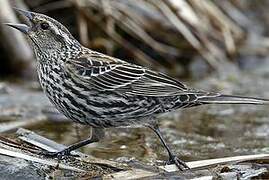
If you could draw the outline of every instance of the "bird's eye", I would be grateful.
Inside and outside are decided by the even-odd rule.
[[[49,24],[45,22],[44,22],[40,24],[40,26],[43,30],[47,30],[49,28]]]

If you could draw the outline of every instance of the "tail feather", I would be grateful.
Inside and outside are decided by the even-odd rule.
[[[205,104],[253,104],[260,105],[269,104],[269,99],[265,99],[249,97],[238,96],[228,95],[218,95],[216,96],[206,96],[198,98],[198,101]]]

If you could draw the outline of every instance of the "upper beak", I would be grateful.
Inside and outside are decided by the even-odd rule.
[[[33,13],[29,11],[22,10],[17,8],[12,8],[24,17],[24,18],[29,22],[27,23],[31,25],[22,24],[6,23],[5,24],[22,32],[26,34],[30,31],[32,23],[32,21],[34,17],[34,13]]]

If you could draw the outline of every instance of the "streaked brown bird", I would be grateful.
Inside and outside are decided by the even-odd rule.
[[[158,127],[158,123],[155,117],[160,114],[181,108],[184,108],[206,104],[268,104],[268,100],[256,98],[233,96],[197,90],[188,87],[182,83],[162,73],[112,57],[94,51],[82,46],[61,23],[45,15],[37,13],[16,9],[19,13],[27,18],[28,24],[14,24],[8,23],[6,24],[26,34],[32,44],[37,60],[37,69],[40,82],[43,89],[48,98],[56,107],[61,112],[73,121],[93,127],[97,131],[90,138],[72,145],[65,149],[59,152],[49,152],[45,155],[52,156],[58,156],[69,155],[71,151],[90,143],[97,142],[103,134],[103,129],[111,127],[148,127],[155,132],[168,152],[169,158],[169,163],[174,163],[180,170],[188,169],[188,166],[173,153],[168,146],[162,136]]]

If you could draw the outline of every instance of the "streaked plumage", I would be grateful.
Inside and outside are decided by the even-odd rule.
[[[269,101],[255,98],[230,96],[196,90],[189,88],[182,83],[162,73],[157,72],[141,66],[133,64],[93,51],[82,46],[73,37],[63,25],[51,18],[41,14],[23,11],[18,11],[28,18],[31,26],[7,24],[26,33],[31,40],[38,62],[38,73],[41,85],[51,102],[65,115],[74,121],[101,129],[111,127],[127,127],[147,126],[155,131],[168,151],[170,161],[182,169],[187,167],[184,163],[173,155],[160,134],[155,117],[160,114],[180,108],[190,107],[205,104],[215,103],[258,104],[264,104]],[[87,140],[61,152],[65,154],[81,146],[98,140],[96,139],[91,141]]]

